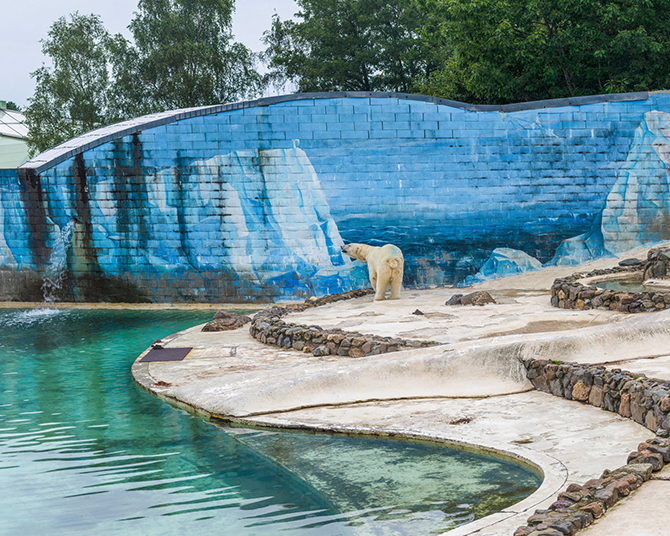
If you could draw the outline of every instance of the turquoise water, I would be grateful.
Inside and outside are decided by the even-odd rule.
[[[215,535],[248,536],[283,535],[325,536],[346,535],[417,535],[437,533],[488,514],[522,499],[536,489],[541,479],[526,468],[498,459],[427,444],[219,427],[168,405],[139,389],[132,381],[129,368],[136,357],[156,339],[210,319],[212,312],[86,310],[36,311],[0,310],[0,531],[1,535]]]

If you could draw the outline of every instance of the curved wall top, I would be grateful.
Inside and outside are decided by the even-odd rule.
[[[670,189],[665,168],[670,154],[670,95],[664,92],[609,95],[498,106],[476,106],[428,97],[402,94],[349,92],[294,95],[154,114],[92,131],[41,154],[19,167],[18,175],[0,174],[0,292],[5,299],[34,299],[43,277],[62,260],[70,276],[63,297],[76,300],[255,301],[335,292],[367,285],[366,267],[341,255],[343,241],[398,244],[406,254],[405,286],[429,286],[468,282],[525,269],[537,269],[542,263],[573,264],[648,242],[670,238]],[[64,249],[60,234],[73,227],[72,246]]]
[[[279,103],[313,99],[350,98],[389,98],[431,103],[476,112],[502,112],[507,113],[527,110],[612,102],[640,101],[648,99],[648,92],[641,92],[554,99],[502,105],[476,105],[429,96],[386,92],[321,92],[295,94],[271,97],[220,105],[197,107],[163,112],[140,117],[103,127],[80,135],[40,154],[20,166],[21,169],[32,169],[38,174],[80,153],[116,139],[149,129],[185,119],[247,108],[264,107]]]

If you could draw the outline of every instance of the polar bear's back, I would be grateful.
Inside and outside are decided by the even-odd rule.
[[[391,244],[387,244],[379,248],[378,254],[379,253],[378,257],[381,262],[387,265],[390,269],[394,270],[402,267],[404,260],[401,249],[396,246]]]

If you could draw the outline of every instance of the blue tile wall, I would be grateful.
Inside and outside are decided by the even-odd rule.
[[[670,132],[670,94],[657,93],[618,98],[543,103],[548,107],[519,106],[482,112],[417,96],[327,94],[240,105],[237,109],[194,112],[191,116],[107,138],[85,150],[75,148],[65,160],[17,170],[0,170],[0,276],[29,270],[43,277],[50,269],[64,229],[73,229],[65,267],[71,285],[63,291],[66,298],[82,301],[97,299],[160,301],[267,301],[336,292],[367,285],[365,267],[339,253],[343,242],[399,245],[406,256],[405,287],[453,285],[480,270],[495,247],[520,250],[544,263],[573,263],[587,259],[588,254],[574,250],[575,237],[586,236],[600,244],[598,254],[616,253],[637,245],[670,238],[670,197],[666,168],[670,153],[664,133]],[[4,284],[5,299],[19,296]]]

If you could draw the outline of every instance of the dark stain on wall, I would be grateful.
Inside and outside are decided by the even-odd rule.
[[[185,160],[181,155],[179,151],[177,151],[176,165],[175,170],[175,176],[177,204],[176,208],[179,233],[180,249],[191,264],[191,254],[190,241],[188,237],[188,227],[185,214],[186,205],[183,184],[182,170],[185,164]]]
[[[257,150],[257,154],[251,158],[252,166],[257,167],[261,178],[261,188],[258,197],[256,197],[258,214],[260,220],[266,227],[269,220],[267,211],[269,202],[268,198],[266,177],[265,173],[265,169],[267,165],[266,158],[263,157],[261,152]]]
[[[89,191],[88,187],[87,172],[82,153],[75,157],[73,173],[75,184],[76,206],[77,218],[81,226],[81,245],[86,261],[88,271],[97,274],[101,274],[101,270],[98,263],[97,254],[93,244]]]
[[[32,261],[37,269],[44,268],[48,263],[51,251],[47,244],[48,233],[45,206],[45,196],[42,188],[40,176],[33,169],[19,169],[19,176],[21,187],[19,191],[20,198],[25,208],[26,214],[26,221],[28,226],[29,232],[28,242],[32,256]]]
[[[115,165],[113,169],[114,187],[112,192],[117,210],[116,224],[119,234],[125,237],[125,244],[119,246],[132,261],[126,269],[133,265],[144,264],[144,259],[142,252],[146,247],[149,231],[146,226],[145,213],[147,209],[148,199],[147,185],[142,164],[142,146],[138,134],[134,134],[130,143],[121,139],[114,142]]]

